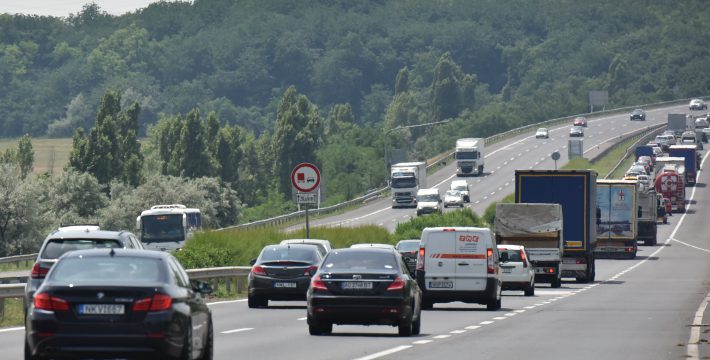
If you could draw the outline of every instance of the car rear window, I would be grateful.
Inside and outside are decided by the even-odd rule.
[[[394,253],[375,251],[349,251],[345,252],[333,251],[324,259],[322,268],[327,271],[338,270],[393,270],[398,268],[397,262]]]
[[[520,250],[509,250],[499,249],[500,256],[502,257],[504,252],[508,254],[508,261],[515,262],[522,262],[522,258],[520,252]]]
[[[166,278],[163,264],[160,259],[136,257],[93,257],[76,257],[64,258],[55,265],[51,273],[50,279],[75,284],[89,283],[114,284],[143,284],[159,282]]]
[[[297,247],[291,246],[268,247],[262,252],[259,263],[274,262],[295,261],[312,263],[318,260],[316,252],[318,251],[316,247],[311,245],[306,245]]]
[[[413,242],[405,242],[401,243],[397,246],[397,250],[402,251],[414,251],[418,250],[420,246],[420,241],[415,241],[417,242],[411,241]]]
[[[118,240],[112,239],[50,239],[46,245],[40,257],[43,259],[56,259],[69,251],[98,248],[122,248],[121,244]]]

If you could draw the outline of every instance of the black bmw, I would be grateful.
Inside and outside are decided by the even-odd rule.
[[[198,282],[191,284],[185,271],[176,259],[168,253],[153,251],[136,251],[117,249],[72,251],[62,256],[52,268],[41,286],[35,294],[26,319],[25,359],[116,357],[122,358],[213,359],[213,331],[210,311],[200,294],[212,292],[209,285]]]
[[[399,336],[408,336],[420,333],[421,321],[421,290],[410,274],[401,256],[394,249],[370,248],[335,249],[325,257],[308,290],[307,303],[307,321],[311,335],[331,334],[333,324],[388,325],[398,327]]]

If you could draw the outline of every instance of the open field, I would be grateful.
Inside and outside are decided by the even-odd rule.
[[[72,138],[45,139],[39,138],[32,138],[32,145],[35,155],[34,168],[33,173],[38,174],[46,173],[55,174],[61,172],[63,168],[67,165],[72,147]],[[17,143],[18,139],[0,139],[0,151],[4,151],[9,148],[17,149]]]

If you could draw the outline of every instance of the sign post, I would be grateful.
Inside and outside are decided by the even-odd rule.
[[[305,208],[306,222],[306,238],[309,238],[309,221],[308,204],[314,204],[318,203],[318,191],[314,191],[319,188],[321,177],[320,172],[316,166],[310,163],[299,163],[293,170],[291,174],[291,181],[296,194],[296,200],[299,205],[303,204]]]

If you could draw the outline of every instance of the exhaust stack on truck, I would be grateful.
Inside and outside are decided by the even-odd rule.
[[[560,266],[564,252],[563,242],[563,220],[562,207],[558,204],[499,203],[497,203],[494,228],[497,244],[523,245],[527,251],[529,258],[535,268],[535,283],[550,283],[552,288],[557,288],[561,286],[561,277]]]

